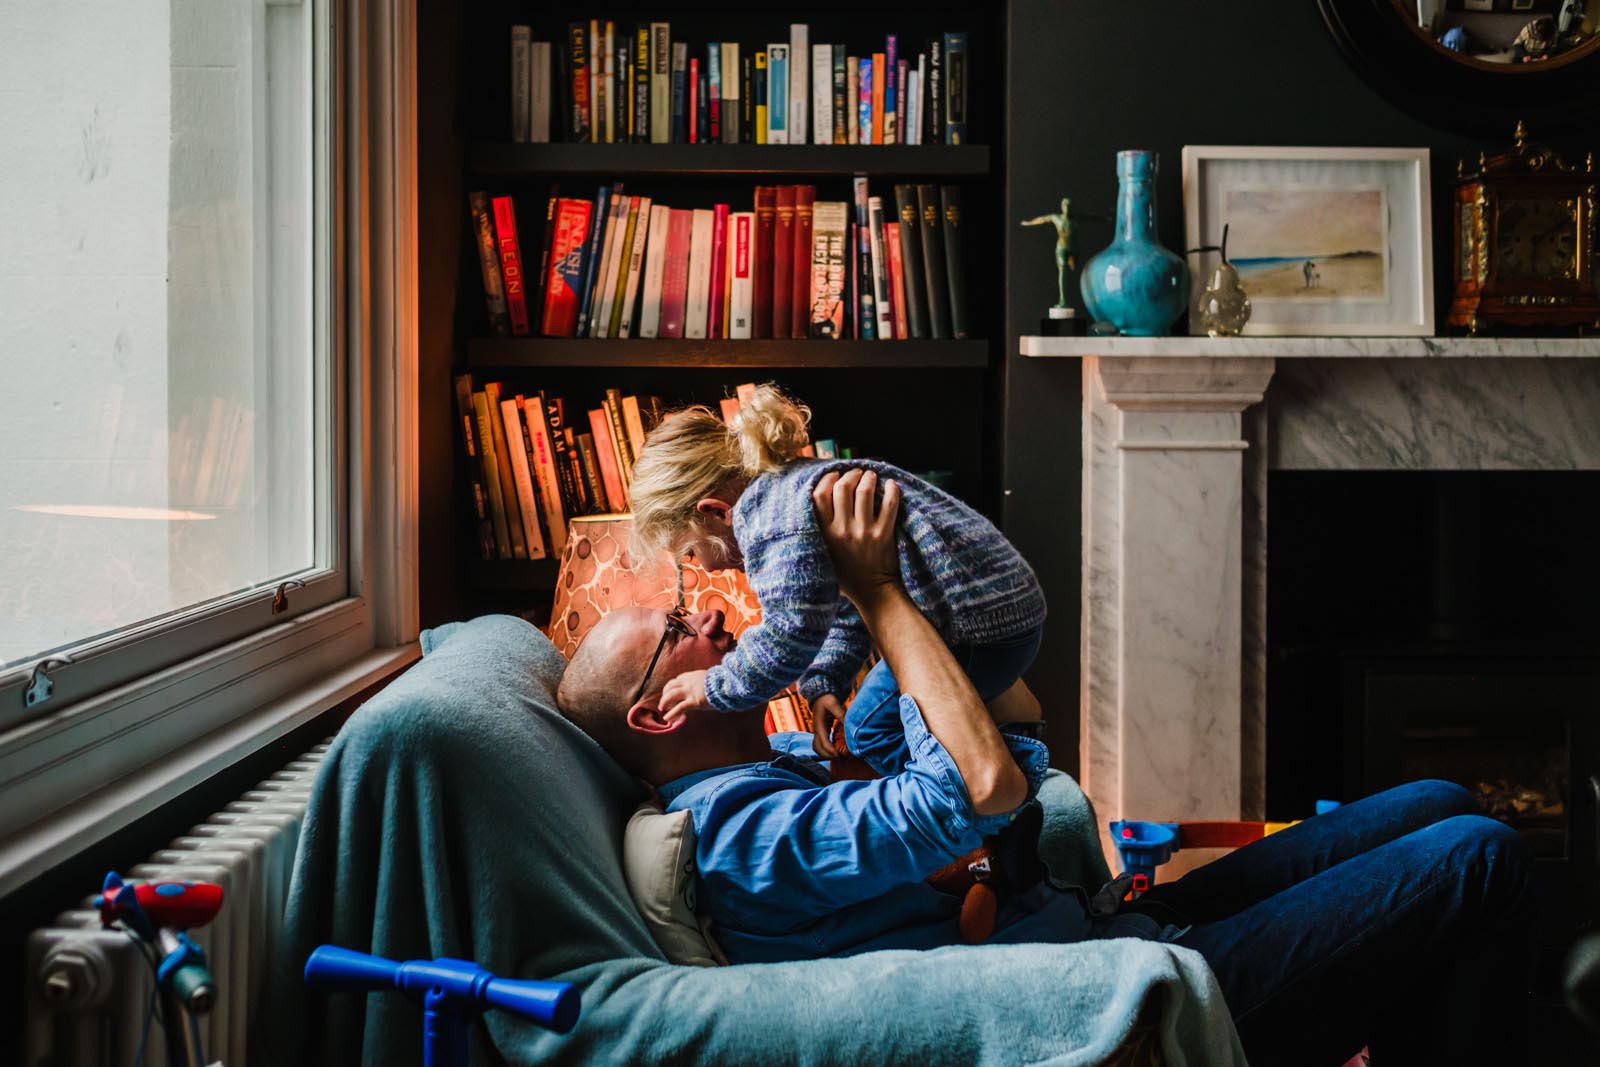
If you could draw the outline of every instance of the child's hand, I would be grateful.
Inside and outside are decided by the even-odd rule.
[[[825,694],[818,697],[810,703],[814,721],[814,734],[813,743],[815,752],[823,758],[832,759],[838,756],[839,752],[832,743],[833,723],[838,722],[842,723],[844,716],[844,709],[840,700],[834,694]]]
[[[659,709],[664,719],[670,721],[694,711],[709,710],[711,706],[706,695],[706,670],[697,670],[680,674],[669,681],[663,689]]]

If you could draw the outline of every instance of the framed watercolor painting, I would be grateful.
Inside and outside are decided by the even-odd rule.
[[[1254,308],[1245,335],[1431,335],[1435,332],[1428,149],[1390,148],[1305,148],[1233,146],[1186,146],[1183,150],[1183,183],[1187,248],[1218,243],[1227,225],[1229,255]],[[1208,272],[1205,264],[1194,264],[1195,299]],[[1191,299],[1190,332],[1204,333],[1198,324]]]

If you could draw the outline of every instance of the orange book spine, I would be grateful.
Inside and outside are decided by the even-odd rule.
[[[609,509],[616,513],[626,512],[628,508],[627,498],[624,492],[611,433],[609,416],[604,408],[588,410],[588,415]]]
[[[908,337],[902,250],[899,237],[899,223],[886,223],[884,227],[886,248],[888,253],[895,334],[896,339],[903,339]]]

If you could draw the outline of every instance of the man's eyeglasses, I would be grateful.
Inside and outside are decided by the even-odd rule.
[[[636,704],[642,699],[656,665],[667,644],[669,637],[675,632],[681,636],[693,637],[698,633],[687,620],[688,616],[681,606],[667,612],[665,628],[646,669],[645,673],[631,703]]]

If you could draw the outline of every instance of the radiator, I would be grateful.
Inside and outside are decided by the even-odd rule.
[[[281,926],[300,829],[314,776],[329,746],[325,741],[134,868],[118,872],[127,880],[181,880],[213,882],[224,886],[224,905],[215,920],[190,934],[204,951],[219,992],[213,1009],[200,1020],[206,1058],[234,1067],[247,1067],[249,1032],[272,966],[270,949]],[[155,985],[149,964],[125,932],[102,929],[89,892],[77,908],[60,913],[51,926],[31,932],[24,955],[24,1064],[28,1067],[131,1067],[138,1052]],[[157,1067],[167,1062],[162,1026],[150,1024],[141,1062]]]

